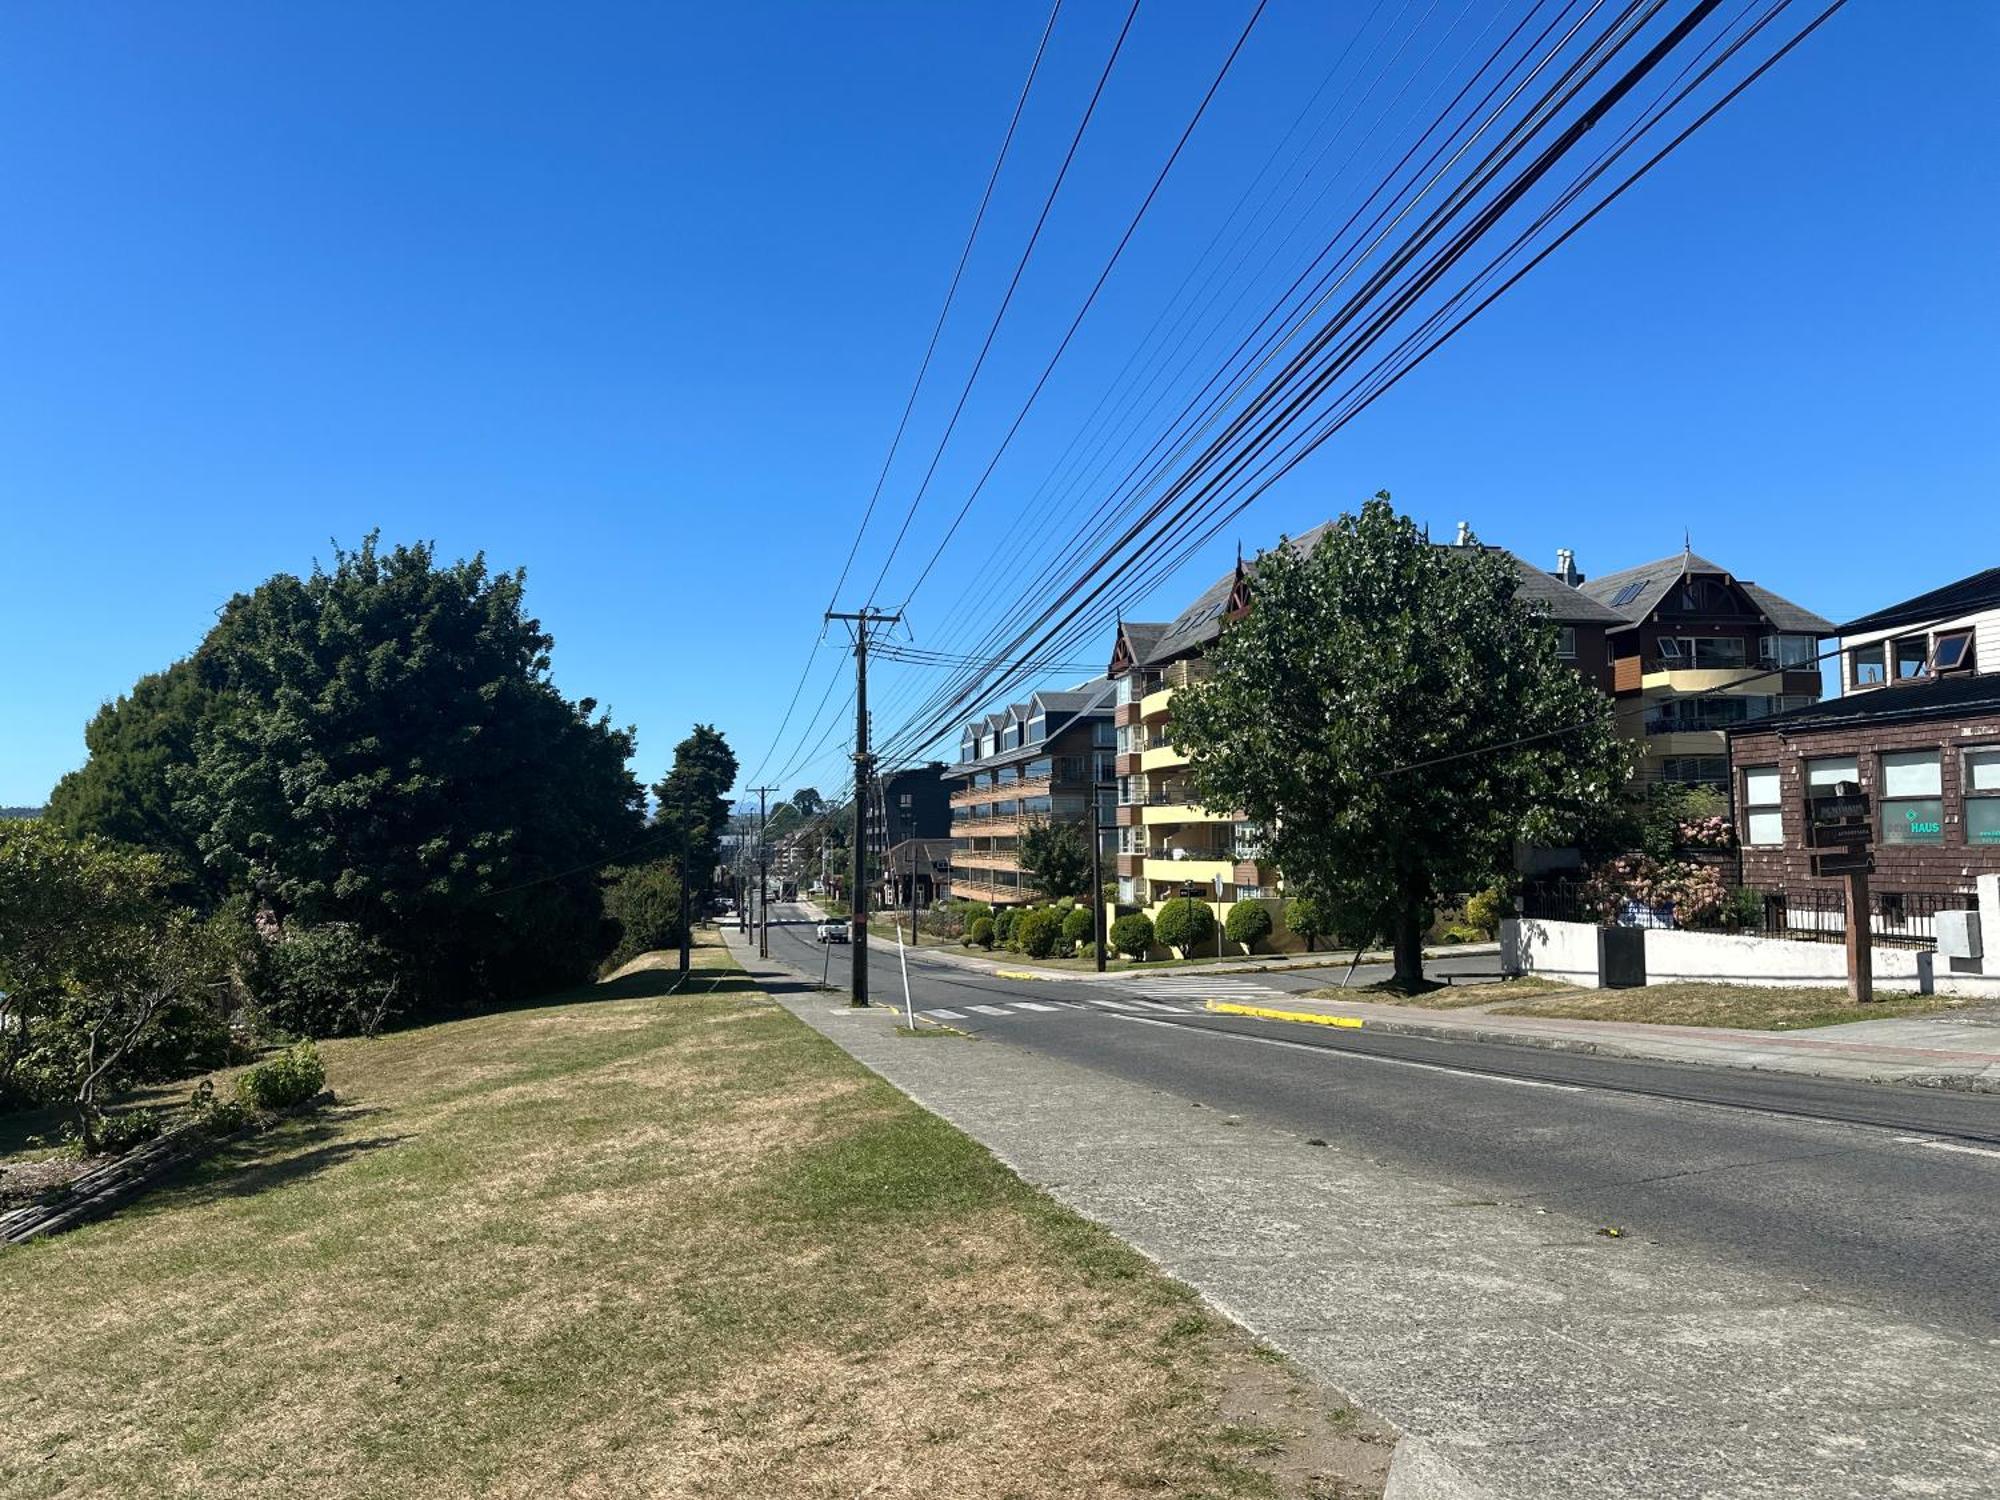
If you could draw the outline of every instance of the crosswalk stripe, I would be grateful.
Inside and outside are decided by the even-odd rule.
[[[1140,1008],[1136,1005],[1125,1002],[1106,999],[1092,998],[1089,1003],[1100,1007],[1123,1011],[1132,1011]]]
[[[922,1012],[928,1017],[938,1019],[953,1020],[966,1019],[962,1013],[954,1010],[942,1008],[935,1008]]]
[[[970,1010],[984,1014],[1004,1016],[1010,1013],[1006,1007],[976,1004],[969,1006]]]
[[[1057,1006],[1036,1002],[1023,1001],[1015,1003],[1017,1009],[1022,1010],[1048,1012],[1056,1010]]]

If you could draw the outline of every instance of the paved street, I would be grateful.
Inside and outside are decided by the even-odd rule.
[[[1195,1008],[1209,994],[1249,997],[1328,983],[1323,974],[1080,982],[978,975],[912,954],[912,1003],[989,1044],[932,1063],[872,1040],[861,1054],[1026,1169],[1042,1152],[1056,1190],[1110,1171],[1103,1198],[1073,1199],[1128,1232],[1218,1300],[1285,1344],[1284,1328],[1327,1327],[1336,1301],[1368,1290],[1349,1262],[1442,1256],[1454,1271],[1407,1314],[1433,1338],[1453,1339],[1463,1318],[1489,1317],[1473,1271],[1527,1225],[1525,1284],[1535,1286],[1533,1224],[1550,1247],[1613,1242],[1653,1267],[1635,1283],[1580,1285],[1552,1262],[1548,1297],[1562,1317],[1616,1315],[1646,1305],[1745,1320],[1771,1358],[1708,1373],[1708,1395],[1734,1394],[1748,1423],[1764,1402],[1783,1404],[1799,1371],[1844,1361],[1888,1362],[1872,1379],[1883,1390],[1948,1374],[1992,1395],[2000,1277],[2000,1101],[1988,1097],[1210,1017]],[[1315,1282],[1294,1234],[1278,1233],[1293,1299],[1260,1303],[1269,1273],[1238,1279],[1267,1249],[1232,1260],[1222,1226],[1236,1218],[1304,1229],[1324,1207],[1325,1172],[1220,1184],[1173,1210],[1174,1182],[1134,1183],[1219,1121],[1291,1152],[1322,1141],[1345,1189],[1370,1180],[1377,1196],[1421,1184],[1426,1203],[1481,1207],[1500,1217],[1340,1223],[1341,1292]],[[1080,1134],[1093,1128],[1072,1104],[1052,1114],[1050,1098],[1146,1099],[1158,1161],[1110,1170]],[[774,908],[772,959],[816,977],[825,956],[798,908]],[[1870,1396],[1857,1407],[1848,1436],[1877,1447],[1873,1483],[1918,1472],[1907,1455],[1890,1460]],[[895,946],[873,944],[871,974],[877,1002],[903,1001]],[[842,1041],[883,1032],[813,997],[808,1016]],[[1970,1448],[2000,1461],[2000,1417],[1962,1429]],[[1533,1388],[1554,1345],[1536,1344],[1508,1376]],[[1351,1348],[1321,1369],[1328,1380],[1367,1387]],[[1747,1488],[1729,1493],[1878,1494],[1861,1487]],[[1496,1271],[1491,1290],[1506,1318],[1523,1287]],[[1913,1493],[1991,1494],[1986,1481]],[[1711,1494],[1661,1481],[1634,1494]],[[848,950],[835,947],[831,969],[842,988]],[[1491,1367],[1439,1377],[1487,1382]],[[1644,1320],[1617,1335],[1644,1344]],[[1390,1420],[1409,1419],[1390,1394]]]

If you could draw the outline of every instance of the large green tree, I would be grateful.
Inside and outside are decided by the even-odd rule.
[[[730,807],[726,796],[738,776],[738,762],[722,734],[711,725],[695,724],[689,736],[675,746],[672,767],[652,789],[656,805],[655,826],[663,832],[665,845],[684,863],[690,895],[706,898],[712,890],[722,836],[729,824]]]
[[[1251,574],[1252,608],[1226,630],[1212,652],[1213,675],[1175,695],[1172,734],[1202,805],[1235,808],[1269,833],[1270,855],[1288,880],[1344,913],[1362,914],[1394,940],[1397,982],[1421,983],[1421,938],[1438,896],[1477,887],[1510,867],[1514,842],[1562,840],[1612,803],[1627,774],[1629,752],[1613,731],[1611,702],[1556,655],[1555,628],[1517,595],[1520,578],[1511,558],[1479,547],[1434,545],[1382,495],[1335,522],[1308,556],[1286,547],[1260,556]]]
[[[1077,821],[1040,819],[1027,824],[1019,835],[1018,860],[1023,871],[1033,871],[1042,894],[1049,899],[1078,898],[1090,892],[1091,852],[1086,825]]]
[[[193,660],[201,688],[219,700],[201,722],[191,762],[170,772],[177,815],[188,819],[205,862],[287,923],[347,922],[392,955],[403,992],[421,1010],[508,998],[586,977],[610,940],[594,865],[635,842],[642,824],[643,793],[626,766],[634,741],[587,700],[567,701],[549,680],[551,637],[524,610],[524,574],[489,572],[480,556],[442,567],[425,544],[381,551],[373,537],[304,578],[283,574],[231,600]]]
[[[210,900],[221,893],[218,873],[204,865],[198,830],[177,806],[169,775],[175,767],[191,764],[202,725],[216,711],[217,696],[203,685],[190,658],[139,679],[130,692],[103,706],[84,729],[89,758],[83,767],[64,776],[54,789],[45,816],[58,830],[71,836],[95,835],[151,849],[171,861],[184,894]]]

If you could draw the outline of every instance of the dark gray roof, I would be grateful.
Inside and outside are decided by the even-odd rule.
[[[1925,682],[1866,689],[1783,713],[1732,725],[1729,729],[1731,736],[1769,730],[1786,732],[1831,728],[1908,719],[1953,718],[2000,713],[2000,672],[1943,676]]]
[[[1121,623],[1121,629],[1131,650],[1134,662],[1142,664],[1152,659],[1159,640],[1168,631],[1169,625],[1163,622],[1147,623],[1126,621]]]
[[[1728,569],[1699,555],[1685,552],[1591,579],[1580,586],[1580,591],[1605,605],[1633,625],[1649,617],[1673,585],[1686,573],[1710,573],[1737,583],[1777,630],[1797,633],[1832,634],[1834,628],[1829,621],[1760,586],[1735,578]]]
[[[1951,618],[2000,605],[2000,567],[1991,568],[1896,604],[1875,611],[1839,626],[1840,635],[1862,634],[1909,624]]]
[[[1075,713],[1101,708],[1108,711],[1113,702],[1110,679],[1098,677],[1081,684],[1076,689],[1039,691],[1033,695],[1033,701],[1040,704],[1045,712]]]
[[[1623,617],[1579,588],[1571,586],[1502,547],[1479,543],[1481,551],[1500,554],[1513,564],[1519,576],[1516,598],[1540,609],[1552,620],[1561,624],[1588,624],[1623,625]],[[1461,545],[1456,543],[1433,543],[1450,551]]]
[[[1234,567],[1207,588],[1162,631],[1152,649],[1139,659],[1141,664],[1150,665],[1173,660],[1217,638],[1221,630],[1221,619],[1238,578]],[[1296,537],[1286,539],[1281,545],[1294,552],[1308,553],[1333,523],[1327,520]]]

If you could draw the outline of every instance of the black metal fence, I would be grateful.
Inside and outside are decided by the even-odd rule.
[[[1689,920],[1668,906],[1621,901],[1609,912],[1601,893],[1574,881],[1553,881],[1529,887],[1518,902],[1521,915],[1532,918],[1631,927],[1657,927],[1807,941],[1845,942],[1847,916],[1845,892],[1837,889],[1761,890],[1747,887],[1733,889],[1722,907]],[[1871,890],[1869,922],[1874,944],[1930,951],[1936,947],[1935,917],[1939,911],[1977,910],[1976,894]]]

